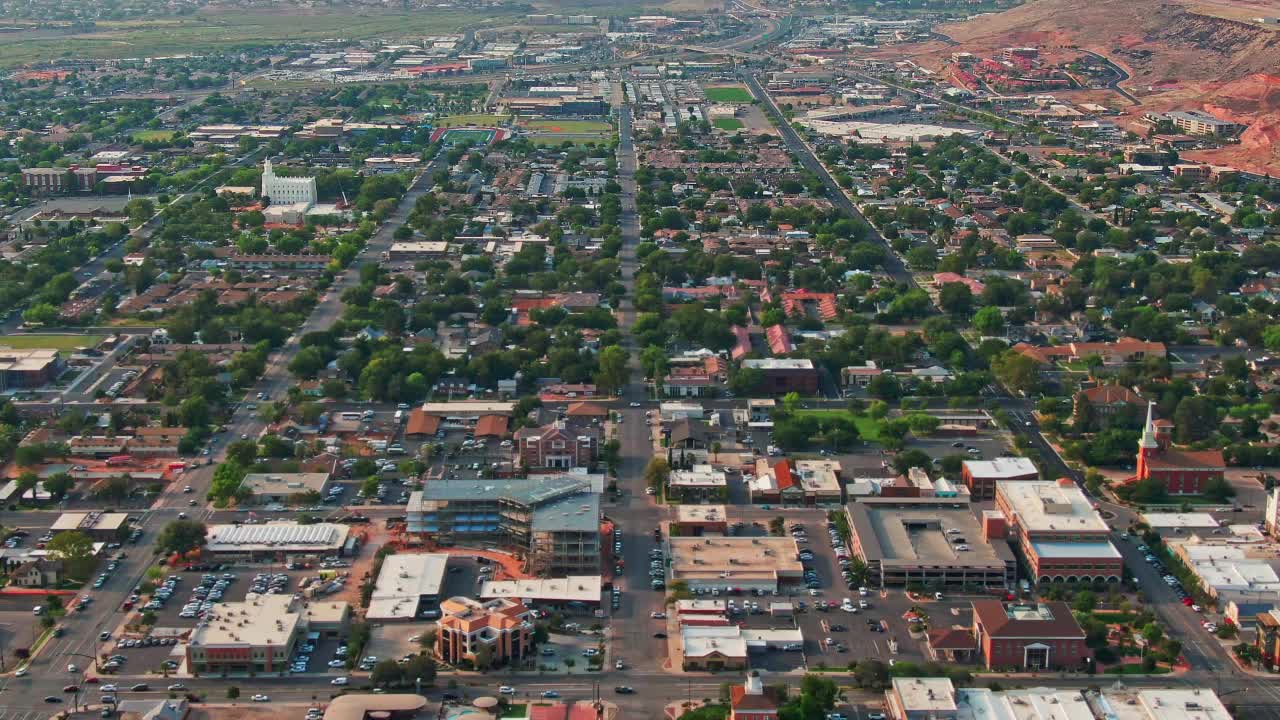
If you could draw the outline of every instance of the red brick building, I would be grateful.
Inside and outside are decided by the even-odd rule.
[[[778,708],[777,703],[764,688],[761,678],[753,673],[749,675],[743,684],[731,688],[731,707],[730,720],[778,720]]]
[[[742,368],[759,370],[762,374],[763,380],[760,391],[766,394],[785,394],[791,392],[796,392],[802,395],[813,395],[818,392],[819,374],[811,360],[799,358],[769,358],[765,359],[747,359],[741,363]]]
[[[521,463],[524,468],[568,469],[578,467],[591,467],[597,458],[599,449],[599,431],[593,427],[572,425],[561,420],[539,428],[522,428],[515,433],[515,440]]]
[[[1153,479],[1161,483],[1169,494],[1199,494],[1210,480],[1222,480],[1225,474],[1225,462],[1219,450],[1192,451],[1173,448],[1171,442],[1172,424],[1153,421],[1153,403],[1148,405],[1147,417],[1137,454],[1137,471],[1132,481],[1137,482]]]
[[[1056,669],[1069,670],[1078,668],[1093,655],[1085,643],[1085,633],[1073,617],[1069,607],[1061,601],[1044,602],[1038,605],[1007,605],[997,600],[978,600],[973,603],[973,632],[982,661],[988,670],[1006,668],[1029,669]]]
[[[1006,536],[1022,558],[1028,574],[1034,582],[1119,582],[1123,575],[1123,558],[1109,540],[1110,529],[1078,486],[1067,477],[1054,481],[998,482],[995,502],[997,511],[1005,518],[1005,530],[1000,536]]]

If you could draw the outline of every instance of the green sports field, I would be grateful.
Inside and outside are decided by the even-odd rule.
[[[574,134],[607,133],[612,132],[612,127],[608,122],[585,120],[531,120],[522,124],[529,130],[541,134]]]
[[[753,97],[745,87],[739,86],[726,86],[722,87],[708,87],[703,90],[708,100],[712,102],[745,104],[753,102]]]
[[[102,335],[51,335],[29,334],[11,334],[0,339],[0,345],[16,349],[50,349],[67,352],[83,348],[92,348],[106,338]]]
[[[727,131],[733,131],[741,129],[745,126],[742,121],[735,118],[716,118],[712,123],[715,128]]]
[[[450,128],[472,126],[495,126],[507,121],[510,117],[493,114],[470,114],[468,115],[456,115],[437,118],[431,121],[434,127]]]

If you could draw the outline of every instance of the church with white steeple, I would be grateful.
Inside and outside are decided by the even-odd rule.
[[[288,205],[300,203],[304,203],[309,207],[315,205],[318,201],[317,180],[313,177],[287,177],[277,176],[274,172],[271,160],[265,160],[261,181],[261,196],[269,199],[272,205]]]

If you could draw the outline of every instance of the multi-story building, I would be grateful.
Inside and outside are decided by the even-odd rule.
[[[493,543],[526,556],[529,569],[546,574],[599,574],[602,561],[600,493],[603,489],[603,479],[598,476],[557,475],[548,477],[501,480],[478,479],[431,482],[423,490],[412,492],[406,509],[406,524],[409,532],[428,534],[433,540],[442,544],[464,543],[471,544]]]
[[[563,420],[558,420],[540,428],[522,428],[515,433],[514,439],[521,465],[526,468],[555,469],[588,468],[593,465],[598,456],[599,448],[599,431],[596,427],[573,424]]]
[[[973,633],[983,664],[988,670],[1001,668],[1077,670],[1092,654],[1085,642],[1085,634],[1065,603],[1057,601],[1047,602],[1036,605],[1007,605],[997,600],[978,600],[973,602]]]
[[[0,345],[0,390],[39,388],[56,379],[67,367],[56,350],[33,349],[14,349]]]
[[[272,204],[283,205],[298,203],[305,203],[309,207],[316,204],[319,198],[317,182],[314,177],[286,177],[276,175],[271,162],[267,160],[264,164],[264,168],[261,178],[261,196],[270,200]]]
[[[1191,135],[1201,135],[1217,137],[1229,136],[1237,132],[1241,127],[1238,123],[1222,120],[1201,111],[1191,110],[1189,111],[1177,111],[1166,113],[1163,118],[1170,121],[1179,130]]]
[[[894,678],[891,687],[885,692],[886,702],[890,717],[896,720],[955,720],[959,717],[954,686],[949,678]]]
[[[682,503],[721,503],[728,499],[728,486],[726,473],[708,464],[697,464],[687,470],[675,470],[671,472],[668,482],[667,497]]]
[[[1030,459],[1022,457],[1002,457],[991,460],[965,460],[962,466],[962,479],[969,488],[971,499],[975,501],[988,500],[995,498],[997,482],[1039,480],[1039,472],[1036,466]]]
[[[1022,557],[1030,577],[1036,582],[1065,581],[1096,581],[1119,582],[1123,574],[1123,558],[1109,540],[1110,530],[1079,487],[1068,478],[1055,481],[1021,481],[997,483],[995,505],[1005,519],[1009,539]]]
[[[811,360],[802,358],[767,358],[763,359],[746,359],[741,362],[742,369],[757,370],[762,373],[763,381],[760,390],[768,394],[785,394],[791,392],[796,392],[802,395],[812,395],[817,393],[820,375]]]
[[[489,667],[523,659],[531,650],[533,626],[529,609],[520,603],[506,599],[498,599],[482,602],[467,597],[453,597],[440,603],[441,617],[438,622],[436,642],[436,654],[441,661],[456,665],[465,661],[475,666]]]

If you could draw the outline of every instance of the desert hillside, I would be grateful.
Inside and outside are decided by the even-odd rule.
[[[1223,160],[1256,154],[1264,154],[1263,163],[1245,162],[1260,169],[1280,166],[1280,30],[1251,22],[1252,16],[1280,14],[1280,5],[1236,0],[1035,0],[1014,9],[939,28],[960,45],[946,50],[947,55],[958,48],[981,53],[1013,45],[1076,47],[1105,55],[1131,74],[1123,86],[1143,102],[1130,113],[1149,109],[1200,108],[1214,114],[1255,125],[1242,138],[1242,146],[1222,155]]]

